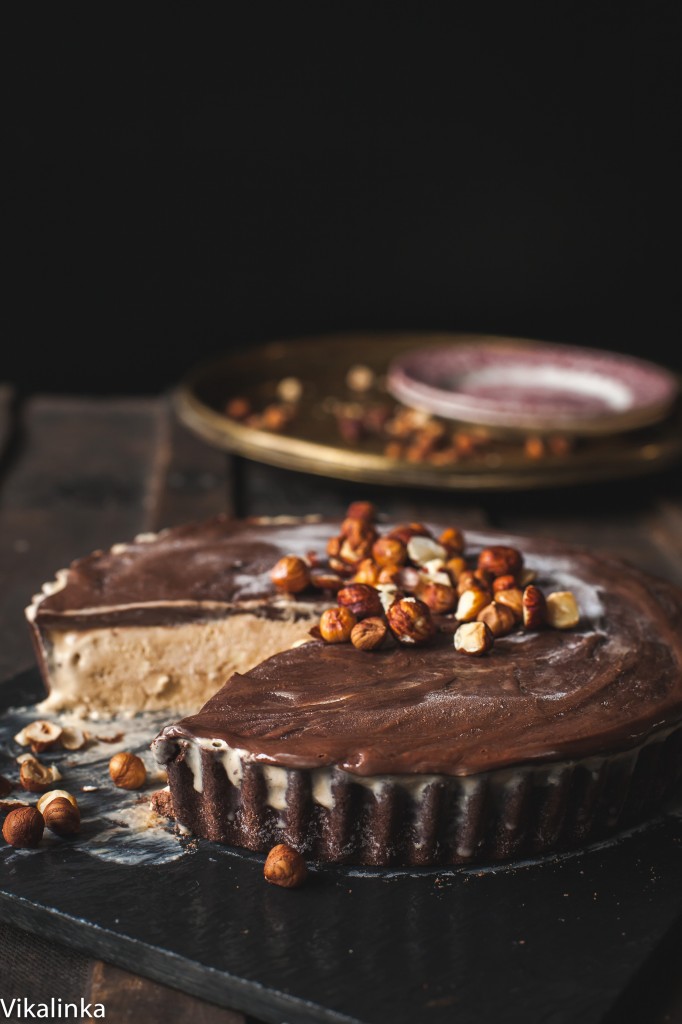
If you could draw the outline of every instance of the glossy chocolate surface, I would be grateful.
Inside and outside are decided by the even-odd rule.
[[[276,655],[244,675],[235,674],[199,713],[165,730],[165,738],[215,738],[246,751],[259,762],[302,768],[336,765],[362,776],[389,773],[437,773],[461,775],[532,761],[579,757],[635,747],[651,733],[676,723],[682,716],[682,591],[619,562],[603,559],[553,543],[516,540],[529,568],[538,570],[537,584],[546,592],[570,589],[576,594],[582,613],[580,625],[572,631],[518,632],[497,641],[491,654],[479,659],[454,652],[450,628],[430,647],[393,646],[379,652],[361,652],[346,644],[327,645],[319,641]],[[499,535],[468,533],[469,551],[474,554],[482,545],[502,540]],[[313,534],[303,530],[306,545]],[[289,535],[285,546],[294,551]]]

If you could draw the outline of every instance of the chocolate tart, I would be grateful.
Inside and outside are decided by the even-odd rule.
[[[299,599],[274,592],[269,573],[277,559],[291,552],[302,555],[312,550],[324,552],[330,528],[317,520],[293,520],[284,517],[236,523],[223,515],[208,520],[146,535],[79,559],[45,586],[26,611],[48,696],[43,710],[73,710],[80,714],[134,712],[157,709],[196,710],[234,671],[242,671],[302,638],[330,602],[330,595],[312,591]]]
[[[648,815],[679,782],[682,771],[682,591],[626,565],[554,543],[467,533],[468,548],[473,554],[492,543],[510,543],[521,550],[543,590],[572,590],[581,608],[581,620],[573,631],[518,632],[497,640],[491,653],[479,659],[457,654],[447,630],[429,647],[391,646],[371,653],[315,640],[271,656],[246,672],[236,672],[198,713],[165,728],[152,745],[159,763],[166,765],[176,819],[199,836],[260,852],[282,841],[319,860],[372,865],[440,865],[494,862],[566,849],[608,836]]]

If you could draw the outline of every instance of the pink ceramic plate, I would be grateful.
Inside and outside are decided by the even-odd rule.
[[[675,375],[653,364],[610,352],[546,343],[505,339],[466,338],[462,343],[414,349],[392,361],[387,378],[389,392],[404,403],[444,417],[490,426],[543,431],[559,430],[585,434],[610,433],[656,423],[670,410],[678,391]]]

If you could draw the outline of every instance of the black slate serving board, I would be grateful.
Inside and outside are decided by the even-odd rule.
[[[306,888],[291,892],[267,885],[262,879],[262,858],[201,841],[186,840],[183,856],[169,863],[153,866],[106,863],[65,842],[5,861],[0,876],[0,914],[7,920],[193,994],[273,1023],[344,1022],[415,1024],[486,1024],[499,1021],[562,1024],[600,1022],[682,914],[682,813],[673,806],[661,819],[608,845],[563,858],[490,870],[394,872],[330,867],[313,870]],[[31,671],[0,687],[0,707],[24,704],[39,694],[38,674]]]

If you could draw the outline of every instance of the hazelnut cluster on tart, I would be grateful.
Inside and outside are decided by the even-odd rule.
[[[263,851],[280,842],[320,860],[383,865],[483,863],[569,848],[607,835],[648,814],[680,780],[682,756],[682,592],[621,563],[556,543],[472,532],[465,539],[455,527],[418,524],[378,526],[372,506],[356,502],[341,523],[288,525],[286,539],[269,565],[270,594],[313,612],[305,621],[310,634],[245,671],[235,672],[198,712],[163,730],[153,745],[158,761],[167,766],[174,814],[184,826],[209,839]]]

